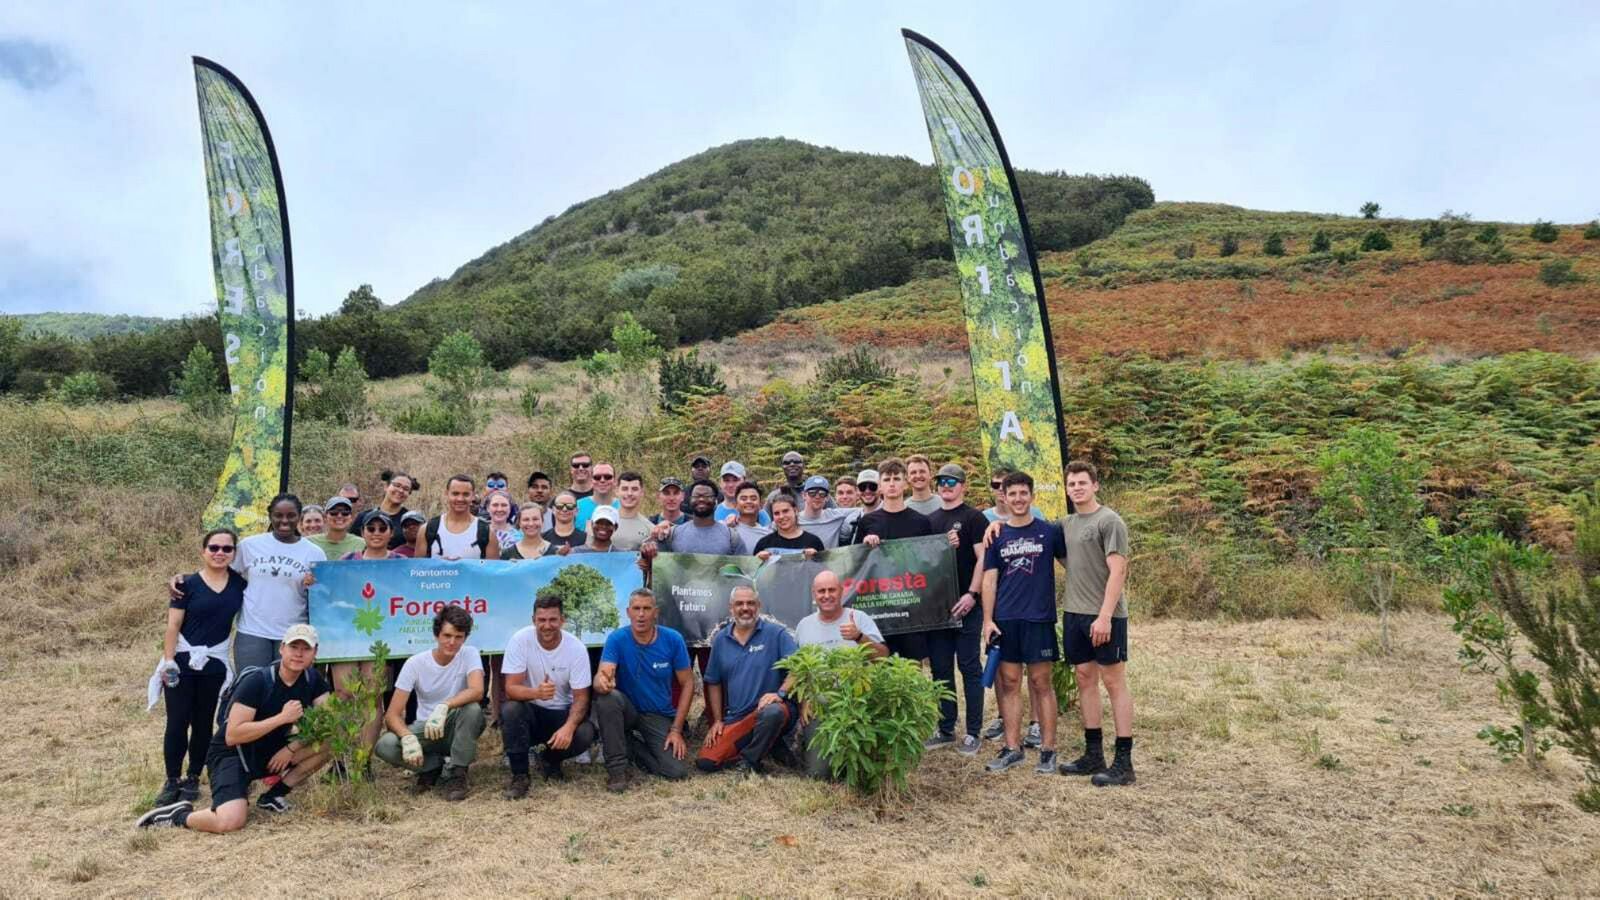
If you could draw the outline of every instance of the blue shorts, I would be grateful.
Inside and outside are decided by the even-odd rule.
[[[1059,649],[1053,622],[1032,622],[1021,620],[1002,620],[995,623],[1001,632],[998,642],[1001,662],[1030,664],[1037,663],[1054,663],[1059,657]]]
[[[1065,612],[1062,621],[1062,640],[1065,660],[1073,666],[1093,662],[1103,665],[1112,665],[1128,662],[1127,617],[1115,617],[1111,618],[1111,637],[1107,642],[1097,647],[1092,643],[1091,626],[1098,616]]]

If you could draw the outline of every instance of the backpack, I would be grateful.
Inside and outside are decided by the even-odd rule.
[[[482,519],[476,519],[477,530],[472,546],[478,548],[480,560],[482,558],[491,536],[489,521]],[[438,544],[441,525],[441,516],[436,516],[429,519],[425,526],[425,544],[428,548],[430,555],[434,552],[434,548]]]
[[[250,666],[239,672],[227,689],[219,696],[215,726],[219,732],[225,729],[237,691],[246,679],[262,673],[263,677],[272,678],[278,662],[275,658],[272,663],[262,666]],[[315,687],[322,677],[314,667],[306,670],[301,677],[312,679],[308,684]]]

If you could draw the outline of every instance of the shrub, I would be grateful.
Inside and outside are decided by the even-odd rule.
[[[850,385],[881,384],[893,381],[899,373],[868,346],[859,346],[846,353],[831,355],[819,364],[815,379],[816,384],[841,386]]]
[[[347,787],[355,788],[368,780],[368,764],[372,751],[362,739],[361,731],[378,714],[388,682],[387,660],[391,649],[380,639],[369,647],[373,660],[370,675],[356,674],[345,682],[347,696],[335,691],[320,705],[307,708],[297,726],[297,739],[309,745],[318,745],[343,764]],[[364,630],[361,620],[362,611],[357,611],[357,628]]]
[[[1379,215],[1381,211],[1381,205],[1375,202],[1369,201],[1362,204],[1359,210],[1363,219],[1376,219]]]
[[[201,344],[196,343],[186,358],[181,371],[173,379],[173,393],[191,414],[201,417],[213,417],[222,414],[227,407],[227,398],[220,389],[220,374],[212,354]]]
[[[870,647],[854,646],[829,650],[813,645],[804,647],[778,664],[793,678],[793,694],[819,721],[811,745],[829,761],[833,774],[864,795],[882,798],[907,791],[907,776],[920,763],[924,741],[937,725],[939,700],[952,696],[946,688],[930,680],[916,661],[898,657],[874,659]]]
[[[1219,247],[1219,256],[1224,257],[1228,257],[1233,255],[1238,252],[1239,244],[1237,237],[1231,233],[1226,233],[1220,238]]]
[[[1555,287],[1577,283],[1583,280],[1582,276],[1574,271],[1572,260],[1566,258],[1551,259],[1542,264],[1539,273],[1539,281],[1548,286]]]
[[[1358,258],[1358,253],[1355,249],[1346,247],[1335,250],[1332,255],[1335,261],[1344,264],[1355,262]]]
[[[1587,240],[1600,240],[1600,218],[1591,222],[1584,230],[1582,234],[1583,238]]]
[[[676,412],[688,397],[724,394],[727,390],[726,384],[721,381],[717,364],[709,360],[701,362],[697,349],[662,357],[659,361],[658,371],[659,403],[661,408],[669,412]]]
[[[367,395],[367,376],[354,349],[346,346],[331,365],[327,354],[320,350],[310,350],[299,371],[296,410],[308,418],[333,422],[350,427],[360,427],[366,424],[370,416]]]
[[[1360,249],[1365,252],[1378,252],[1391,250],[1393,245],[1391,240],[1385,231],[1381,229],[1373,229],[1365,234],[1360,245]]]
[[[1480,229],[1474,238],[1478,243],[1490,245],[1495,245],[1499,244],[1501,239],[1498,226],[1492,223],[1485,223]]]
[[[0,315],[0,391],[10,390],[16,377],[20,370],[19,352],[22,340],[22,324],[21,320],[11,316]]]
[[[78,406],[106,399],[113,394],[115,389],[108,376],[93,372],[81,371],[66,376],[60,383],[55,392],[57,399],[64,404]]]
[[[430,398],[426,403],[403,410],[394,420],[396,429],[413,433],[440,435],[463,435],[477,433],[488,420],[482,393],[504,381],[486,362],[481,346],[473,336],[458,330],[442,340],[429,359],[430,380],[425,386]]]
[[[1267,237],[1263,246],[1263,251],[1267,256],[1280,257],[1285,255],[1285,247],[1283,237],[1281,233],[1274,232]]]
[[[1539,220],[1530,229],[1529,236],[1540,243],[1551,243],[1557,240],[1559,236],[1559,228],[1549,221]]]
[[[540,413],[541,396],[535,384],[531,382],[525,385],[518,398],[518,409],[528,419],[535,419]]]
[[[1327,232],[1322,230],[1317,230],[1313,236],[1310,246],[1310,252],[1317,253],[1322,253],[1329,252],[1331,248],[1331,239]]]
[[[476,433],[480,426],[478,419],[459,406],[448,406],[432,400],[404,408],[394,416],[391,422],[396,431],[414,434],[448,436],[458,436]]]
[[[1419,235],[1419,247],[1427,248],[1436,244],[1445,238],[1447,230],[1443,222],[1436,220],[1426,223]]]
[[[1194,242],[1182,242],[1174,246],[1173,254],[1176,259],[1185,260],[1193,258],[1196,252],[1196,248]]]

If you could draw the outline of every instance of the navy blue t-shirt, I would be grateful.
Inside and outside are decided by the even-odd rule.
[[[236,572],[229,570],[227,583],[221,592],[214,591],[198,572],[189,574],[182,582],[182,598],[170,600],[170,608],[184,610],[184,619],[180,629],[181,636],[192,646],[214,646],[228,640],[236,617],[242,608],[246,579]],[[223,671],[221,658],[213,658],[208,665],[208,669],[215,664],[218,672]]]
[[[985,558],[985,570],[998,570],[994,621],[1053,622],[1055,614],[1055,596],[1054,559],[1065,559],[1066,551],[1064,533],[1058,525],[1036,518],[1022,528],[1003,523],[999,537],[989,546]]]
[[[764,694],[775,692],[782,684],[786,672],[775,668],[776,663],[794,653],[799,648],[796,639],[783,625],[759,619],[757,626],[746,644],[740,644],[734,636],[731,625],[720,630],[714,638],[704,679],[707,684],[724,684],[725,723],[731,724],[750,714]]]
[[[607,636],[601,655],[601,663],[616,664],[616,689],[622,692],[640,712],[651,713],[670,717],[675,716],[676,710],[671,701],[671,687],[676,671],[688,669],[690,664],[686,643],[679,632],[667,626],[658,626],[656,639],[648,645],[641,645],[634,639],[630,626],[624,625],[614,630]]]

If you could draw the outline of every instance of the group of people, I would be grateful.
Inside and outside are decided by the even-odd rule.
[[[566,627],[564,599],[552,584],[534,598],[531,621],[486,662],[470,641],[473,622],[466,610],[448,606],[433,620],[434,648],[400,663],[392,694],[361,735],[378,759],[416,773],[415,790],[463,800],[479,738],[491,723],[501,729],[509,773],[503,796],[515,800],[528,794],[534,757],[545,780],[560,780],[564,761],[599,750],[610,791],[627,790],[635,769],[674,780],[699,770],[761,773],[772,759],[826,778],[832,765],[809,747],[815,716],[794,702],[779,662],[802,645],[870,645],[873,653],[927,660],[933,677],[952,691],[925,746],[976,755],[985,737],[1001,744],[986,769],[995,773],[1026,763],[1026,749],[1038,747],[1036,773],[1084,776],[1101,786],[1132,784],[1132,702],[1125,677],[1128,532],[1119,515],[1098,502],[1099,477],[1092,464],[1073,461],[1064,472],[1073,513],[1050,523],[1034,507],[1033,480],[1021,471],[991,476],[994,503],[983,510],[968,503],[966,469],[915,455],[836,479],[807,474],[804,455],[791,450],[780,459],[784,482],[765,493],[738,461],[725,462],[713,482],[710,458],[691,458],[688,478],[660,478],[655,512],[645,512],[643,476],[575,452],[565,488],[537,470],[514,501],[503,472],[447,479],[442,513],[429,518],[405,505],[421,485],[405,471],[384,471],[379,501],[365,508],[357,485],[347,484],[309,517],[296,496],[280,495],[269,505],[269,531],[242,539],[225,528],[204,534],[200,570],[173,578],[163,653],[151,681],[151,702],[166,698],[166,784],[139,824],[224,832],[244,827],[251,780],[264,783],[258,809],[285,811],[289,792],[330,761],[324,749],[297,742],[293,728],[306,708],[326,701],[367,663],[335,663],[325,676],[314,667],[318,637],[307,621],[306,593],[316,561],[404,557],[519,560],[555,554],[637,551],[646,573],[656,551],[762,556],[943,534],[955,551],[959,596],[951,611],[954,628],[885,637],[869,614],[846,606],[838,576],[823,570],[811,585],[816,610],[790,631],[761,613],[761,599],[752,583],[734,588],[728,619],[705,648],[690,648],[680,633],[658,623],[657,596],[646,586],[629,597],[626,624],[609,634],[596,658]],[[1086,745],[1078,759],[1058,765],[1052,668],[1060,661],[1075,667]],[[704,737],[693,757],[685,736],[699,667]],[[993,663],[999,720],[983,728],[985,645]],[[1111,698],[1116,744],[1108,764],[1102,737],[1101,686]],[[1065,609],[1057,631],[1055,561],[1066,567]],[[202,765],[210,775],[211,809],[195,810]],[[1024,723],[1021,684],[1026,677],[1033,718]],[[958,735],[957,672],[966,713]]]

